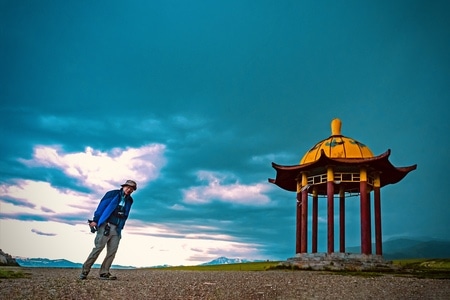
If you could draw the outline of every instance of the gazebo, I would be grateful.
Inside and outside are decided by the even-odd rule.
[[[406,167],[395,167],[389,162],[390,150],[378,156],[374,156],[372,152],[365,144],[341,134],[341,122],[338,118],[331,121],[331,136],[315,144],[303,157],[298,165],[284,166],[272,163],[273,167],[276,171],[276,178],[268,181],[285,190],[295,192],[297,196],[296,227],[296,258],[308,257],[308,245],[308,215],[309,195],[312,199],[311,236],[311,254],[317,253],[318,227],[318,200],[319,196],[326,197],[327,205],[327,255],[335,254],[334,235],[335,214],[334,199],[337,194],[339,198],[339,253],[345,253],[345,201],[348,196],[360,196],[360,202],[361,255],[368,256],[376,255],[382,260],[381,203],[380,187],[399,182],[410,172],[416,169],[417,165]],[[372,250],[371,229],[371,191],[373,193],[375,236],[375,254]]]

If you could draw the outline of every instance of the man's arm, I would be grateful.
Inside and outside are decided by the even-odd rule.
[[[110,191],[106,193],[100,201],[95,212],[94,211],[94,216],[91,224],[95,223],[95,224],[91,226],[96,226],[101,216],[106,208],[113,197],[111,197],[111,193],[113,193],[113,191]]]

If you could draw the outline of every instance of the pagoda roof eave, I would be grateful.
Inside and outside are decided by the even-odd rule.
[[[331,158],[326,156],[323,150],[322,150],[319,158],[315,161],[310,163],[298,165],[285,166],[272,163],[272,167],[277,171],[276,179],[269,179],[270,182],[288,191],[297,191],[297,178],[301,172],[307,172],[318,168],[322,168],[328,166],[360,166],[364,165],[370,170],[380,172],[380,186],[382,187],[389,184],[393,184],[400,181],[410,172],[416,169],[418,165],[414,165],[406,167],[394,167],[389,160],[389,158],[391,151],[389,149],[381,155],[369,158]]]

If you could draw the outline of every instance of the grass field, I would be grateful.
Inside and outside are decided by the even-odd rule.
[[[154,269],[171,270],[188,270],[211,271],[262,271],[272,269],[278,265],[281,261],[266,261],[264,262],[254,262],[230,264],[214,265],[192,266],[178,266],[154,268]],[[394,260],[393,263],[394,265],[399,266],[405,269],[428,270],[435,270],[450,271],[450,259],[408,259],[404,260]]]
[[[270,261],[268,262],[253,262],[230,264],[213,265],[195,266],[184,266],[162,267],[156,269],[165,270],[178,270],[211,271],[264,271],[276,266],[280,263],[277,261]]]
[[[450,279],[450,259],[408,259],[406,260],[399,260],[393,261],[394,265],[401,266],[402,268],[402,274],[409,274],[416,277],[423,278],[448,279]]]
[[[5,268],[0,268],[0,279],[17,278],[21,278],[26,277],[26,275],[23,271],[17,268],[19,267],[15,267],[9,268],[11,267],[7,267]]]
[[[397,260],[393,262],[395,264],[404,267],[414,268],[425,269],[448,270],[450,270],[450,259],[408,259],[404,260]]]
[[[393,265],[401,267],[399,270],[390,272],[400,276],[411,276],[423,278],[450,279],[450,259],[410,259],[406,260],[397,260],[393,261]],[[207,271],[262,271],[280,269],[278,261],[269,261],[265,262],[256,262],[218,265],[192,266],[162,267],[157,269],[170,271],[171,270]],[[383,272],[371,272],[367,271],[355,272],[338,271],[334,273],[345,275],[352,275],[363,276],[369,273],[372,275],[383,275]],[[287,270],[295,270],[292,268],[287,268]]]

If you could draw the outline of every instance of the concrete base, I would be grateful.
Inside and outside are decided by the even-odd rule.
[[[397,269],[397,267],[392,264],[392,261],[385,261],[381,255],[371,255],[347,253],[297,253],[295,257],[287,259],[287,261],[280,264],[293,267],[298,267],[299,269],[312,270],[336,270],[359,271],[388,271]]]

